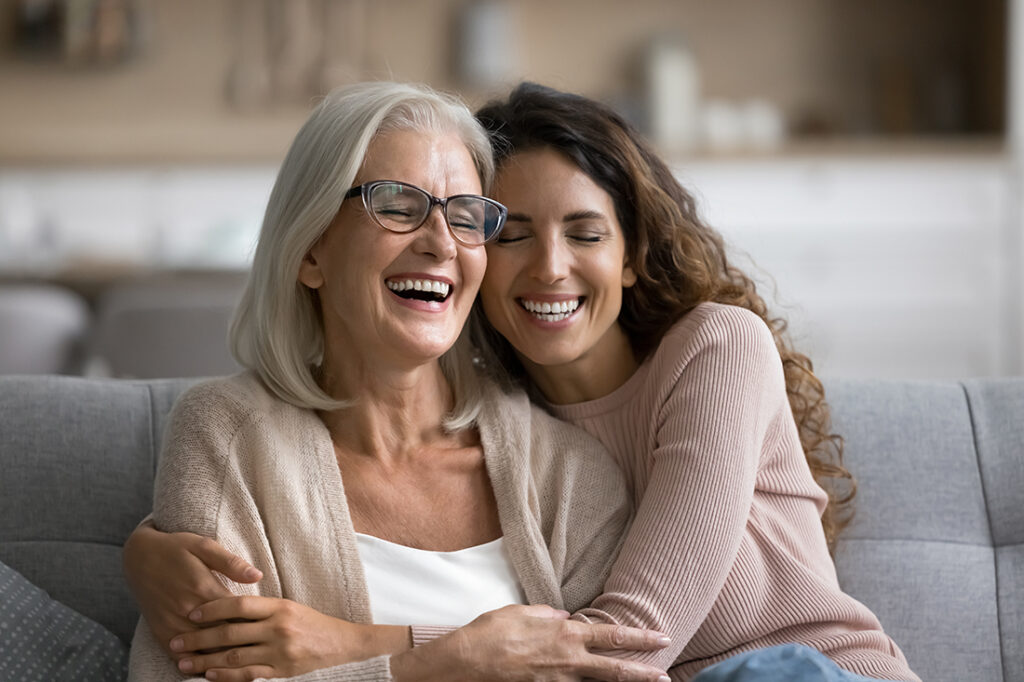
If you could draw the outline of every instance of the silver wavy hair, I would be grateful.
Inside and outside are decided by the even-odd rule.
[[[418,85],[371,81],[337,89],[322,100],[298,132],[282,164],[268,203],[247,284],[230,326],[229,341],[232,353],[241,366],[254,370],[278,397],[299,407],[329,411],[350,406],[352,401],[338,401],[321,390],[314,376],[323,358],[324,336],[315,293],[296,280],[303,258],[332,222],[363,161],[370,142],[380,133],[396,130],[454,133],[467,145],[486,192],[495,174],[489,138],[464,103],[456,98]],[[466,325],[455,345],[440,358],[442,370],[452,386],[456,405],[445,421],[446,428],[454,431],[472,424],[480,410],[481,386]]]

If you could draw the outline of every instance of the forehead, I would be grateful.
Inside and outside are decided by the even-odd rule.
[[[532,204],[595,204],[604,210],[613,205],[612,197],[567,156],[551,148],[539,148],[516,153],[503,162],[496,175],[494,190],[495,197],[500,201],[528,202]]]
[[[393,130],[380,133],[370,142],[354,184],[385,179],[404,181],[431,190],[448,190],[454,187],[459,192],[479,193],[480,189],[480,179],[469,149],[456,133],[414,130]]]

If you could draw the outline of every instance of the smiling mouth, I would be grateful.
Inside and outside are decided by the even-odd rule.
[[[579,298],[555,302],[541,302],[524,299],[517,299],[518,304],[526,311],[539,320],[547,322],[557,322],[566,319],[575,314],[584,301],[584,296]]]
[[[407,299],[434,302],[443,302],[449,297],[452,287],[448,283],[435,280],[415,279],[401,279],[397,280],[385,280],[386,287],[400,297]]]

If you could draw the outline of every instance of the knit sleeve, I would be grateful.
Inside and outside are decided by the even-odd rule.
[[[214,538],[227,549],[263,570],[264,577],[256,586],[223,580],[233,593],[281,597],[281,580],[263,526],[259,509],[246,484],[246,467],[254,449],[271,446],[258,438],[244,436],[257,430],[251,427],[259,418],[258,412],[245,404],[226,383],[211,383],[195,387],[182,396],[172,411],[156,476],[153,521],[158,529],[170,532],[185,531]],[[187,677],[178,671],[175,663],[159,646],[144,620],[140,619],[131,647],[129,679],[150,681],[204,679],[200,677]],[[392,680],[387,656],[315,671],[287,679],[297,682],[383,682]]]
[[[667,634],[673,643],[661,651],[628,655],[634,659],[666,669],[674,662],[708,614],[722,588],[737,555],[753,499],[756,473],[774,409],[786,396],[781,364],[769,329],[753,315],[711,316],[682,344],[671,376],[664,381],[672,382],[656,414],[656,447],[649,460],[649,483],[641,500],[632,526],[602,594],[574,616],[579,619],[651,628]]]
[[[553,533],[549,548],[553,566],[559,575],[564,608],[571,612],[591,603],[600,594],[618,556],[631,518],[631,503],[622,474],[601,443],[580,429],[568,429],[560,423],[560,433],[571,438],[569,443],[559,448],[559,459],[565,468],[561,476],[559,515],[564,515],[564,534]]]

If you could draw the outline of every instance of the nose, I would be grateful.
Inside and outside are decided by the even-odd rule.
[[[530,276],[541,283],[550,284],[563,280],[569,275],[570,265],[570,255],[564,243],[558,238],[545,239],[547,240],[538,239],[531,260]]]
[[[432,206],[424,224],[416,230],[416,248],[419,253],[432,256],[440,260],[448,260],[454,258],[457,254],[457,244],[448,227],[441,206]]]

